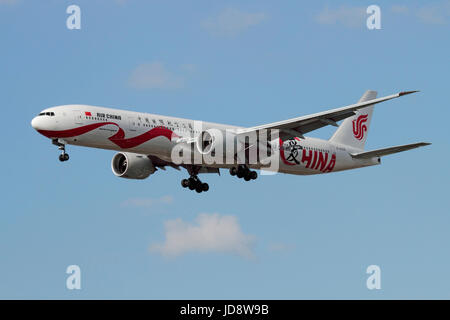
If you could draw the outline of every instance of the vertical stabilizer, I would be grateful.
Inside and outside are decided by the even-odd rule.
[[[344,120],[330,139],[330,142],[346,145],[363,150],[366,141],[369,128],[372,116],[374,105],[370,105],[367,107],[363,108],[356,111],[354,116],[348,118]],[[376,99],[377,93],[376,91],[367,90],[360,99],[359,102],[362,102],[371,100]]]

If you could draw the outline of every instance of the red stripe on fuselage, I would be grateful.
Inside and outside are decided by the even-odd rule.
[[[108,139],[117,145],[122,148],[126,149],[135,147],[145,142],[153,139],[160,136],[166,137],[170,142],[173,137],[179,137],[169,129],[162,127],[156,127],[138,136],[130,138],[125,139],[123,130],[120,127],[118,132],[113,136]]]
[[[78,136],[84,134],[88,132],[96,129],[102,126],[109,125],[109,124],[118,126],[120,130],[120,128],[116,123],[110,122],[105,122],[101,123],[96,123],[83,126],[71,129],[65,130],[60,130],[56,131],[50,130],[38,130],[38,132],[45,136],[49,138],[66,138]]]
[[[104,122],[102,123],[96,123],[83,126],[71,129],[65,130],[56,131],[48,130],[38,130],[38,132],[45,136],[49,138],[66,138],[78,136],[89,132],[98,128],[102,126],[109,125],[114,125],[118,127],[118,132],[112,136],[107,138],[112,142],[121,148],[126,149],[135,147],[145,142],[160,136],[166,137],[170,142],[172,137],[178,137],[174,132],[169,129],[162,127],[157,127],[150,130],[138,136],[130,138],[125,138],[125,134],[124,129],[120,128],[118,124],[111,122]]]

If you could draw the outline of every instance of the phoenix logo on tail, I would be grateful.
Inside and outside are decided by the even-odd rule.
[[[367,122],[368,117],[367,113],[366,115],[360,115],[357,119],[352,121],[353,127],[353,133],[355,138],[359,140],[362,140],[364,136],[364,134],[367,130],[367,128],[365,124],[363,123]]]

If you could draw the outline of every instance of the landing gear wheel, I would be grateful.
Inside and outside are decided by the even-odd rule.
[[[250,171],[246,165],[239,165],[236,170],[236,176],[239,178],[244,178],[248,175]]]
[[[182,187],[185,188],[189,186],[189,180],[187,179],[182,179],[181,182]]]
[[[230,173],[232,176],[236,176],[235,175],[239,178],[244,178],[245,181],[248,181],[257,179],[258,175],[256,171],[250,170],[247,165],[239,165],[238,167],[234,167],[230,168]]]
[[[64,154],[60,154],[59,157],[59,161],[64,162],[64,161],[68,161],[69,159],[69,155],[66,153],[62,153]]]
[[[184,188],[189,188],[190,190],[194,190],[198,193],[205,192],[209,190],[209,185],[206,183],[202,183],[200,179],[195,175],[191,175],[191,177],[187,179],[182,179],[181,182],[181,186]]]

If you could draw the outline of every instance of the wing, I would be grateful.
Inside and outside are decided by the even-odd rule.
[[[191,169],[192,171],[192,166],[183,164],[178,165],[168,161],[163,160],[156,156],[152,155],[148,155],[152,162],[155,167],[166,171],[166,167],[171,167],[177,170],[180,170],[180,167],[185,168],[189,173]],[[197,166],[197,171],[196,171],[198,174],[203,173],[216,173],[220,175],[220,171],[219,168],[204,166]]]
[[[180,166],[168,161],[163,160],[156,156],[152,155],[147,155],[152,162],[152,164],[157,168],[159,168],[165,171],[167,166],[171,167],[177,170],[180,170]]]
[[[379,157],[387,155],[405,151],[424,146],[429,145],[432,143],[419,142],[421,143],[408,144],[406,145],[397,146],[386,148],[365,152],[351,154],[352,157],[358,159],[366,159],[374,157]]]
[[[356,110],[372,105],[413,93],[418,91],[407,91],[398,93],[388,96],[362,102],[343,107],[338,108],[305,116],[299,117],[277,122],[262,125],[248,128],[239,129],[235,130],[237,134],[246,134],[254,131],[265,130],[263,129],[270,130],[276,129],[280,130],[280,136],[284,138],[302,137],[306,133],[323,127],[329,125],[338,126],[337,122],[354,115]]]

